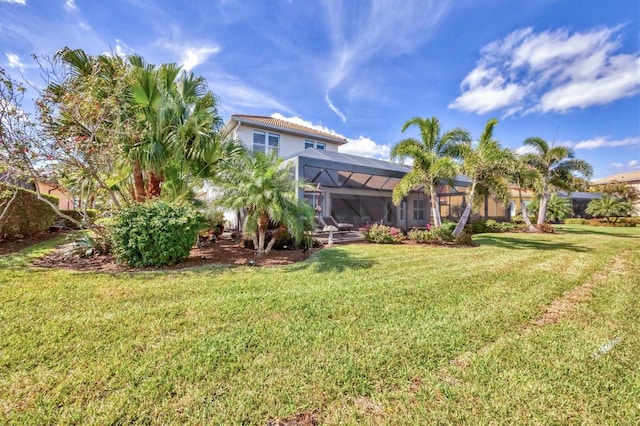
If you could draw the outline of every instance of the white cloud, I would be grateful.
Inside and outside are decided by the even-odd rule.
[[[222,107],[235,113],[240,110],[256,110],[260,111],[269,110],[274,110],[292,114],[291,110],[268,94],[252,88],[245,84],[236,77],[226,73],[221,72],[206,76],[211,90],[219,96]]]
[[[387,145],[381,145],[369,138],[364,136],[360,136],[356,139],[348,138],[348,143],[339,147],[339,151],[342,153],[374,158],[388,160],[390,156],[390,147]]]
[[[609,167],[616,173],[622,173],[632,171],[640,170],[640,162],[637,160],[631,160],[626,163],[617,162],[609,163]]]
[[[322,3],[325,7],[325,15],[332,46],[328,59],[325,55],[316,68],[324,80],[327,93],[346,83],[351,83],[352,79],[363,80],[363,74],[358,72],[374,59],[392,57],[413,51],[431,36],[431,31],[444,15],[450,2],[442,0],[421,0],[419,1],[405,1],[400,5],[395,2],[382,1],[360,2],[343,2],[331,1]],[[325,96],[326,104],[342,118],[338,108]]]
[[[77,9],[77,5],[75,4],[75,0],[66,0],[64,8],[69,12],[71,12]]]
[[[26,0],[0,0],[0,2],[11,3],[15,4],[26,5]]]
[[[345,121],[346,123],[346,116],[334,105],[329,96],[328,91],[325,95],[325,101],[330,109],[339,117],[340,117],[344,124]]]
[[[197,66],[203,63],[212,55],[219,53],[221,49],[219,46],[211,44],[199,45],[198,47],[188,44],[179,44],[166,42],[164,47],[177,53],[179,57],[178,61],[186,71],[190,71]]]
[[[88,24],[84,22],[81,22],[77,25],[79,25],[79,28],[85,31],[89,31],[91,28],[92,27]]]
[[[23,63],[18,55],[11,52],[6,52],[5,55],[8,61],[8,66],[11,68],[17,68],[21,71],[23,71],[25,67],[25,64]]]
[[[116,40],[115,54],[118,56],[123,57],[134,54],[134,51],[128,46],[120,39],[116,39],[115,42]]]
[[[621,43],[616,37],[617,28],[602,28],[570,33],[565,29],[535,33],[532,28],[525,28],[513,32],[503,39],[488,44],[481,51],[481,57],[476,66],[461,83],[462,94],[450,104],[450,108],[481,114],[491,111],[504,110],[508,115],[520,110],[545,112],[554,111],[563,112],[576,108],[585,108],[595,105],[605,104],[640,93],[640,56],[637,52],[632,54],[618,53]]]
[[[334,130],[321,125],[315,124],[309,121],[303,119],[297,116],[287,117],[279,113],[275,113],[271,114],[272,119],[273,118],[290,122],[298,125],[315,129],[323,132],[332,134],[343,138],[345,137],[338,133]]]
[[[519,155],[532,154],[533,154],[537,152],[537,150],[533,147],[529,145],[524,145],[519,147],[514,151]]]
[[[625,147],[636,148],[640,149],[640,137],[630,137],[622,139],[616,140],[609,140],[608,137],[597,137],[592,139],[580,141],[574,145],[574,149],[589,149],[604,148]]]

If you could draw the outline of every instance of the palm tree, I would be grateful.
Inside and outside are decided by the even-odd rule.
[[[592,167],[588,162],[575,158],[573,151],[569,148],[561,146],[550,146],[544,139],[537,137],[531,137],[524,140],[524,145],[532,147],[535,152],[523,155],[523,160],[537,170],[539,174],[535,187],[541,198],[537,221],[538,226],[543,224],[546,216],[547,204],[551,194],[551,189],[561,189],[569,191],[574,189],[573,184],[576,180],[574,173],[580,174],[585,178],[589,178],[593,172]]]
[[[527,209],[525,206],[522,194],[522,190],[533,190],[535,182],[537,181],[538,175],[536,169],[523,161],[521,157],[516,156],[513,163],[513,167],[509,172],[509,178],[518,188],[518,196],[520,204],[520,211],[529,232],[536,232],[536,227],[531,222]]]
[[[234,164],[229,164],[220,175],[216,183],[222,189],[217,201],[221,206],[237,209],[247,209],[243,227],[244,234],[252,236],[255,248],[259,254],[268,254],[276,240],[274,236],[265,248],[267,230],[270,222],[280,223],[285,226],[297,241],[302,241],[307,230],[313,227],[313,208],[297,197],[297,189],[305,185],[296,182],[293,176],[293,163],[284,163],[274,155],[269,156],[259,151],[239,158]]]
[[[471,181],[468,201],[464,211],[459,220],[453,233],[455,237],[460,235],[471,213],[476,194],[495,195],[505,202],[509,199],[509,183],[505,176],[514,161],[514,155],[510,150],[502,148],[498,141],[493,138],[493,131],[498,122],[496,119],[489,119],[476,147],[466,142],[451,145],[449,149],[452,154],[461,160],[461,170]]]
[[[466,130],[459,128],[448,131],[441,137],[439,120],[435,117],[429,118],[414,117],[403,124],[402,132],[412,126],[418,127],[420,134],[420,140],[413,138],[409,138],[399,141],[391,150],[391,160],[410,158],[413,160],[412,168],[400,181],[393,190],[392,198],[395,205],[399,205],[402,201],[412,190],[424,187],[424,193],[430,195],[433,222],[435,226],[441,226],[441,221],[439,203],[437,195],[437,186],[440,180],[454,181],[458,170],[456,162],[447,153],[448,147],[455,143],[470,142],[470,135]]]
[[[605,217],[607,222],[612,222],[616,222],[619,217],[628,215],[632,208],[632,203],[610,195],[603,195],[600,199],[596,199],[589,202],[585,212],[596,217]],[[610,217],[614,217],[616,218],[612,221]]]
[[[136,191],[138,200],[145,197],[153,198],[161,195],[161,186],[166,179],[179,180],[171,183],[173,189],[185,187],[183,180],[211,178],[215,173],[219,162],[224,160],[227,155],[235,155],[242,151],[237,143],[221,134],[222,120],[217,113],[217,98],[208,90],[204,79],[183,71],[176,64],[163,64],[158,67],[146,64],[140,57],[134,56],[129,60],[133,66],[134,82],[131,89],[131,98],[137,112],[136,123],[138,138],[127,150],[133,164]],[[144,188],[143,171],[147,176],[147,189]]]

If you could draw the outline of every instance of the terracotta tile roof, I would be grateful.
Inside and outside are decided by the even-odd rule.
[[[287,121],[267,116],[246,115],[236,114],[231,116],[231,120],[239,121],[245,123],[265,126],[265,127],[278,129],[284,131],[288,130],[293,133],[309,135],[313,135],[338,144],[346,144],[348,141],[343,137],[339,135],[319,130],[309,127],[300,125]]]
[[[591,184],[600,184],[612,182],[627,182],[640,181],[640,171],[633,171],[610,176],[592,181]]]

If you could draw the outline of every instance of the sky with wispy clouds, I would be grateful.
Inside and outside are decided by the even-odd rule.
[[[401,133],[403,123],[414,116],[439,117],[443,130],[462,126],[478,138],[488,118],[499,118],[495,136],[506,146],[521,150],[523,140],[533,135],[574,149],[576,156],[593,163],[596,178],[640,168],[640,2],[633,0],[539,0],[526,2],[507,0],[215,0],[0,0],[0,66],[14,76],[41,85],[40,73],[31,54],[51,56],[64,47],[81,48],[90,53],[140,54],[150,63],[174,62],[207,79],[210,89],[219,96],[221,114],[226,121],[233,113],[272,115],[335,132],[349,139],[342,152],[387,159],[392,145],[402,139],[418,135],[411,129]]]

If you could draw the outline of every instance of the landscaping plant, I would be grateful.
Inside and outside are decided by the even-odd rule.
[[[112,232],[113,251],[118,260],[134,267],[161,266],[177,263],[187,258],[191,248],[195,243],[198,232],[204,225],[204,217],[187,205],[176,205],[161,201],[135,204],[120,211],[115,217],[111,228]]]

